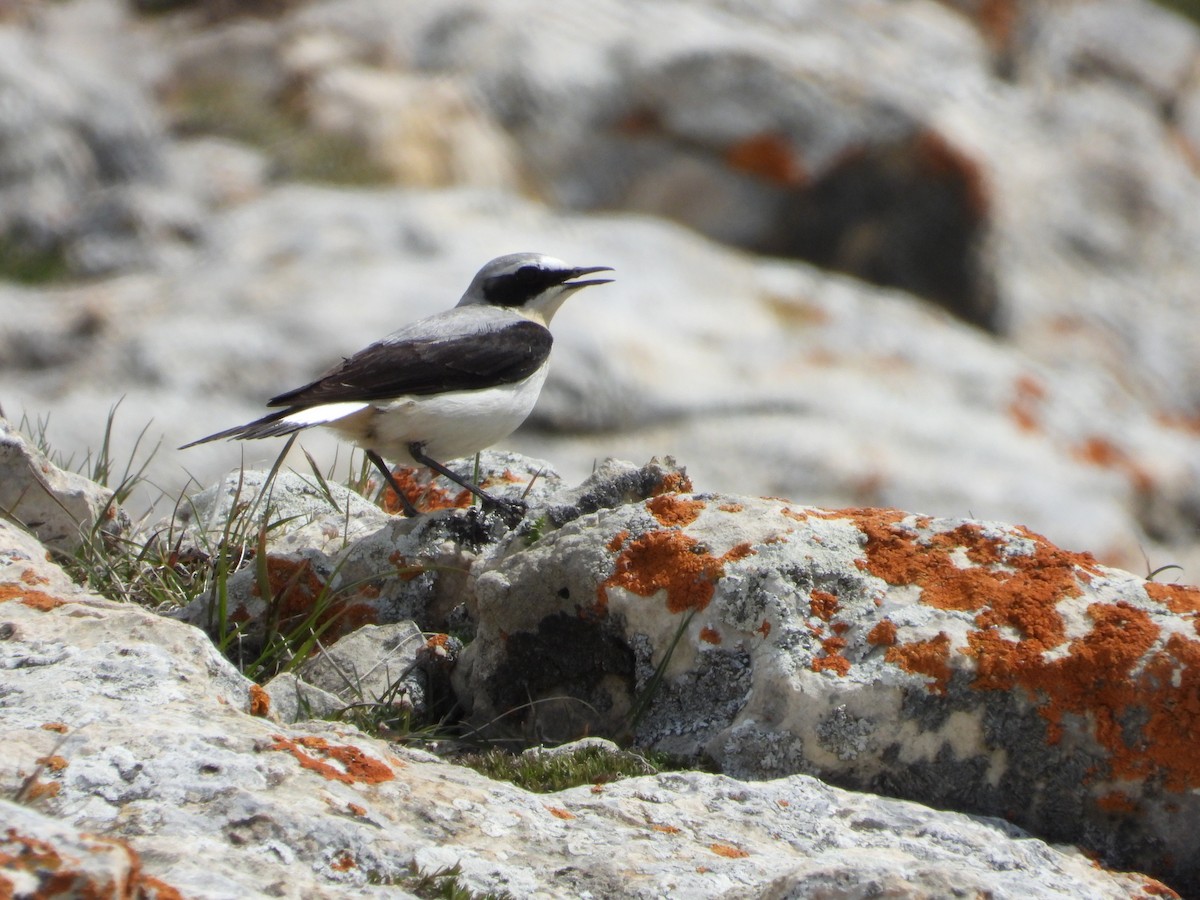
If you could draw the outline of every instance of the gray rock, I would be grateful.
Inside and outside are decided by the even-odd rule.
[[[70,555],[85,541],[121,537],[130,527],[129,517],[115,501],[113,492],[78,474],[60,469],[5,420],[0,417],[0,508],[4,514],[27,528],[47,546]]]
[[[354,540],[374,532],[388,522],[390,517],[367,499],[338,483],[320,479],[314,474],[281,469],[272,479],[269,471],[249,469],[231,472],[219,483],[191,495],[179,505],[174,518],[175,527],[187,529],[181,537],[190,546],[209,546],[231,530],[246,530],[264,526],[270,531],[294,535],[298,533],[306,546],[337,552]],[[170,520],[159,525],[160,530],[171,527]]]
[[[0,115],[0,231],[9,265],[66,269],[78,275],[93,275],[148,261],[153,242],[162,235],[129,233],[130,218],[99,214],[130,185],[143,184],[148,193],[164,174],[164,134],[146,85],[132,68],[136,44],[117,3],[89,2],[64,15],[50,8],[40,9],[24,27],[0,26],[0,87],[6,99]]]
[[[424,685],[417,667],[417,652],[425,643],[422,633],[414,623],[409,621],[379,626],[367,625],[342,638],[301,664],[296,673],[306,681],[343,700],[344,704],[376,704],[385,703],[402,706],[409,710],[424,706]]]
[[[471,97],[470,121],[520,148],[523,192],[605,216],[565,217],[506,193],[342,190],[274,183],[269,154],[199,142],[168,150],[161,194],[139,177],[64,213],[99,207],[134,221],[97,250],[154,269],[88,283],[34,291],[0,283],[0,353],[10,413],[58,410],[53,439],[69,456],[96,446],[114,397],[128,396],[114,446],[127,446],[150,418],[172,446],[261,413],[261,402],[411,319],[451,304],[484,256],[528,247],[617,266],[618,284],[561,312],[552,375],[531,426],[504,445],[550,459],[575,483],[600,459],[679,455],[705,487],[830,505],[889,505],[936,514],[1024,522],[1063,547],[1093,549],[1102,560],[1138,571],[1172,561],[1196,572],[1200,479],[1194,303],[1199,195],[1189,155],[1196,146],[1195,28],[1169,12],[1128,0],[1012,5],[1007,22],[976,3],[663,2],[648,11],[619,0],[568,3],[544,30],[521,27],[539,8],[528,0],[438,6],[358,0],[295,5],[270,22],[238,16],[210,27],[171,17],[123,25],[127,10],[114,0],[48,6],[11,26],[45,78],[25,93],[76,80],[72,56],[145,98],[148,79],[170,99],[174,87],[218,78],[279,116],[331,116],[349,84],[360,101],[377,87],[396,100],[397,84],[434,86],[449,105]],[[244,452],[251,467],[271,464],[277,443],[162,453],[147,472],[173,502],[189,469],[206,485]],[[670,216],[730,241],[815,236],[809,258],[862,275],[853,280],[810,265],[756,261],[647,216],[607,212],[612,205]],[[915,299],[935,294],[941,277],[958,286],[959,314],[995,312],[1003,337],[985,335]],[[331,437],[308,433],[302,441],[325,465],[346,455]],[[863,278],[906,285],[905,293],[868,287]],[[470,183],[511,183],[475,169]]]
[[[516,539],[474,568],[478,631],[454,677],[475,725],[491,734],[552,743],[587,734],[627,739],[674,756],[714,762],[723,772],[743,778],[773,778],[803,771],[840,784],[1008,819],[1051,840],[1078,842],[1118,864],[1153,871],[1188,888],[1198,881],[1187,847],[1200,819],[1191,736],[1195,729],[1196,588],[1150,582],[1063,550],[1023,528],[969,520],[936,519],[884,509],[827,511],[741,496],[666,492],[642,502],[586,513],[541,533],[533,544]]]
[[[270,699],[269,717],[286,725],[310,720],[331,718],[346,709],[346,701],[340,697],[313,685],[291,673],[285,672],[274,677],[263,686]]]
[[[65,598],[82,591],[66,574],[61,567],[51,561],[52,553],[35,537],[26,530],[0,518],[0,583],[22,585],[20,596],[25,597],[27,602],[40,602],[52,606],[58,602],[56,598]]]
[[[414,519],[390,515],[351,490],[294,472],[280,471],[272,482],[267,471],[247,470],[230,476],[179,505],[180,523],[162,523],[158,529],[175,545],[206,558],[215,557],[222,546],[230,555],[223,596],[218,585],[172,615],[217,634],[235,629],[246,653],[256,653],[272,628],[285,635],[309,627],[328,645],[366,625],[388,625],[416,618],[426,630],[441,630],[467,601],[466,582],[474,559],[509,529],[496,515],[454,504],[470,501],[470,493],[445,480],[401,473],[418,505],[433,511]],[[481,457],[481,483],[497,497],[540,499],[559,487],[557,477],[543,462],[488,452]],[[471,478],[474,466],[464,461],[454,467]],[[220,622],[222,595],[225,619]]]
[[[804,775],[754,784],[702,773],[676,773],[536,795],[333,723],[286,726],[247,714],[253,693],[196,629],[137,609],[84,597],[54,606],[18,601],[0,602],[16,637],[0,642],[6,660],[5,701],[0,707],[0,781],[18,785],[47,760],[36,779],[40,818],[22,809],[4,812],[14,850],[26,839],[44,838],[68,860],[79,846],[73,829],[90,833],[90,853],[141,859],[144,881],[197,898],[261,896],[341,898],[410,896],[411,874],[458,866],[465,889],[533,897],[572,895],[656,897],[668,891],[700,898],[805,892],[848,883],[861,895],[882,885],[904,893],[943,893],[948,885],[964,884],[1002,899],[1031,896],[1121,898],[1164,888],[1143,876],[1105,871],[1074,850],[1056,849],[1005,824],[832,788]],[[37,883],[9,864],[0,877],[15,879],[18,892]]]
[[[6,825],[0,840],[0,883],[13,897],[54,896],[106,896],[118,885],[131,896],[165,896],[164,884],[145,873],[139,855],[124,842],[84,833],[65,823],[18,802],[0,799],[0,816]]]

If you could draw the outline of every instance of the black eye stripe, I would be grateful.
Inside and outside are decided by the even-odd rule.
[[[560,271],[542,269],[536,266],[529,265],[518,268],[515,272],[494,276],[485,280],[483,284],[483,296],[490,305],[510,307],[521,306],[548,288],[563,283],[568,274]]]

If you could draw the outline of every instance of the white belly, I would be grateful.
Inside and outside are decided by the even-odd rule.
[[[524,380],[497,388],[457,392],[425,397],[406,397],[382,403],[373,403],[343,416],[322,423],[364,448],[372,449],[393,464],[416,464],[406,448],[415,441],[423,445],[423,452],[439,462],[469,456],[506,438],[525,420],[534,407],[545,380],[548,368],[545,364]]]

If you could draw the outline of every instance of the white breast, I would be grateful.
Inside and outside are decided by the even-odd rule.
[[[391,463],[415,464],[406,447],[413,442],[422,442],[426,454],[436,460],[443,461],[469,456],[502,440],[516,430],[533,409],[546,378],[548,366],[544,364],[530,376],[518,382],[493,388],[418,397],[404,397],[391,401],[370,404],[364,408],[322,423],[363,447],[373,449]],[[322,419],[321,406],[308,411],[314,419]],[[331,403],[325,409],[341,405]]]

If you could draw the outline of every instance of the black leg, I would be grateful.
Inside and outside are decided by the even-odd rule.
[[[414,461],[430,468],[439,474],[458,484],[479,498],[486,504],[499,505],[499,501],[489,495],[481,488],[449,469],[439,462],[424,454],[422,444],[414,442],[408,445],[408,450]]]
[[[407,517],[414,517],[419,515],[419,511],[415,508],[405,493],[396,482],[390,469],[379,455],[374,451],[369,449],[364,452],[368,460],[375,465],[383,476],[387,484],[394,490]]]
[[[415,442],[408,445],[408,450],[414,461],[426,466],[469,491],[481,500],[485,508],[499,512],[510,528],[514,527],[524,516],[527,508],[525,501],[494,498],[477,485],[464,478],[424,453],[422,444]]]

